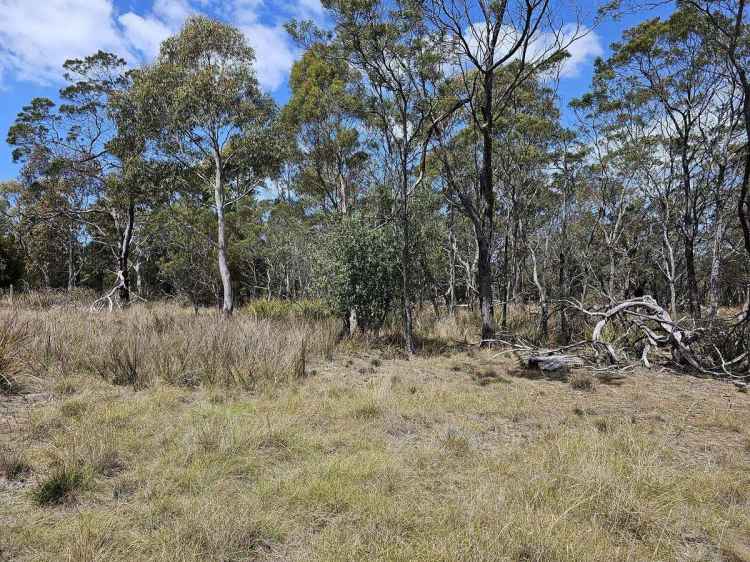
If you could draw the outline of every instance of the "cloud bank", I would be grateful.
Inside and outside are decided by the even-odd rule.
[[[261,87],[273,93],[285,85],[293,62],[300,54],[282,26],[291,17],[308,18],[321,22],[325,16],[320,0],[150,0],[150,4],[138,13],[125,7],[125,0],[45,0],[43,8],[31,0],[0,0],[0,85],[9,78],[49,85],[60,81],[62,64],[67,59],[87,56],[101,49],[119,54],[134,64],[152,61],[158,53],[160,43],[178,30],[191,14],[204,14],[230,22],[241,30],[256,53],[256,71]],[[564,62],[562,77],[573,77],[595,57],[603,53],[599,37],[592,31],[570,46],[571,57]],[[535,47],[542,48],[553,39],[541,35]],[[564,30],[565,35],[573,32],[571,28]]]
[[[283,86],[298,52],[283,28],[283,23],[291,16],[319,19],[324,16],[320,0],[152,0],[150,7],[140,13],[119,8],[115,0],[46,0],[43,8],[29,0],[0,0],[0,83],[7,78],[52,85],[60,80],[62,63],[67,59],[87,56],[101,49],[119,54],[134,64],[151,61],[158,53],[160,42],[178,31],[188,16],[200,13],[228,21],[239,27],[256,53],[256,70],[261,87],[273,92]]]

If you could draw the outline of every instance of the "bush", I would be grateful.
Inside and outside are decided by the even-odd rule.
[[[388,224],[377,226],[371,224],[363,218],[355,215],[344,219],[333,231],[324,244],[323,255],[319,262],[321,270],[317,276],[322,282],[321,293],[328,295],[331,308],[343,317],[352,309],[356,310],[359,325],[364,329],[376,329],[383,325],[392,304],[399,297],[400,278],[397,236],[393,226]]]
[[[27,474],[31,471],[31,465],[26,461],[22,452],[15,449],[5,448],[0,448],[0,475],[10,481],[22,479]]]

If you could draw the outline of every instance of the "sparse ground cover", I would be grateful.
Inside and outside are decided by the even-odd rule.
[[[570,380],[552,380],[521,370],[507,354],[444,342],[462,332],[460,326],[429,325],[441,337],[419,356],[408,362],[387,346],[334,345],[335,327],[323,320],[271,322],[239,315],[228,324],[163,307],[96,316],[70,310],[15,311],[14,322],[26,325],[24,373],[15,376],[25,387],[25,397],[3,396],[0,465],[0,560],[547,560],[750,560],[750,397],[721,382],[639,369],[617,379],[578,369]],[[239,346],[248,337],[263,354]],[[124,347],[137,359],[117,355]],[[110,343],[119,336],[129,345]]]

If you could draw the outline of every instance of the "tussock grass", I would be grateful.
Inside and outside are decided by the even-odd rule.
[[[84,486],[85,480],[84,474],[80,469],[75,467],[57,466],[37,484],[31,495],[33,500],[37,505],[42,506],[74,502],[77,492]]]
[[[17,377],[23,369],[23,349],[28,339],[29,333],[28,328],[16,315],[12,313],[0,318],[0,395],[14,393],[20,391],[20,384]]]
[[[31,473],[32,467],[26,460],[26,456],[22,450],[12,447],[4,446],[0,448],[0,477],[10,481],[14,481],[22,479]]]
[[[110,384],[141,390],[161,382],[191,388],[199,385],[253,388],[266,384],[272,385],[302,378],[306,372],[306,363],[311,357],[332,357],[339,323],[333,319],[308,320],[303,318],[261,319],[239,313],[229,320],[213,312],[194,314],[188,309],[173,305],[159,304],[135,307],[112,313],[91,313],[86,310],[62,308],[53,312],[18,309],[0,311],[0,365],[14,365],[23,360],[32,374],[45,379],[55,378],[57,394],[69,394],[75,390],[75,380],[83,375],[98,377]],[[1,379],[11,381],[6,374]],[[23,336],[23,347],[18,343]],[[2,373],[13,373],[10,368]]]

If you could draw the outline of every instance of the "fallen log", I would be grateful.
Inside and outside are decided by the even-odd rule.
[[[535,355],[528,357],[526,362],[526,366],[531,369],[538,369],[544,372],[553,372],[559,374],[565,374],[572,368],[584,366],[584,362],[580,357],[568,355]]]

